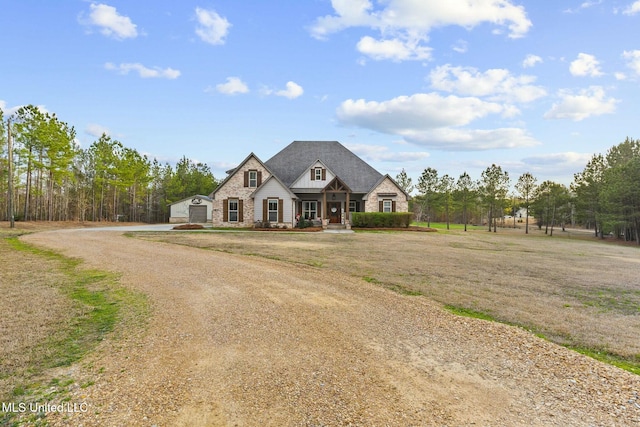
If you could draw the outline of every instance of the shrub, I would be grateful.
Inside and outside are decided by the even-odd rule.
[[[302,229],[313,226],[313,225],[312,221],[307,220],[303,218],[300,218],[296,226],[298,228]]]
[[[351,218],[351,223],[352,227],[371,228],[408,228],[413,218],[413,214],[408,212],[395,212],[391,213],[375,212],[353,212]]]

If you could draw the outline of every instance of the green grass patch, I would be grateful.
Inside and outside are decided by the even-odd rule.
[[[424,294],[417,290],[406,287],[398,284],[392,283],[383,282],[375,278],[368,276],[364,276],[363,279],[365,281],[385,288],[402,295],[413,296],[420,296]]]
[[[569,349],[602,362],[615,366],[640,376],[640,355],[630,358],[626,358],[616,354],[600,349],[589,348],[567,344],[559,344]],[[451,305],[445,305],[444,308],[448,311],[454,314],[465,317],[474,318],[502,323],[512,326],[520,327],[535,334],[538,338],[557,343],[557,340],[552,340],[543,334],[535,331],[523,326],[501,321],[486,313],[464,307]]]
[[[465,317],[474,318],[490,321],[498,321],[494,317],[484,312],[479,311],[460,306],[450,305],[445,305],[444,308],[448,311],[454,314]]]
[[[55,286],[59,291],[62,298],[68,298],[74,308],[55,333],[41,341],[30,344],[33,356],[29,361],[29,366],[16,366],[14,370],[8,372],[8,378],[12,378],[13,386],[11,391],[5,390],[10,395],[0,396],[1,401],[39,402],[55,400],[64,400],[73,381],[72,378],[50,377],[49,369],[70,365],[80,360],[97,346],[119,324],[124,324],[128,327],[144,326],[149,313],[149,305],[145,295],[118,286],[118,275],[102,271],[81,269],[79,260],[66,257],[53,251],[34,247],[14,237],[4,239],[13,253],[12,260],[21,258],[14,253],[26,253],[39,259],[50,261],[45,268],[52,268],[63,274],[64,280],[53,283],[42,278],[41,286]],[[0,425],[19,425],[31,423],[17,414],[0,414]]]
[[[590,289],[586,291],[583,290],[576,293],[576,297],[583,305],[597,309],[601,313],[612,312],[631,316],[640,314],[640,291],[636,290],[627,290],[602,288],[600,289]]]
[[[594,349],[569,345],[565,345],[565,347],[574,351],[600,361],[617,367],[640,376],[640,355],[637,355],[633,358],[625,358],[616,354],[614,354],[605,350]]]

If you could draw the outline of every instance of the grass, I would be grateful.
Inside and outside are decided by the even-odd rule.
[[[4,239],[0,239],[0,255],[3,268],[0,277],[0,290],[11,299],[0,301],[3,315],[0,319],[0,327],[10,335],[2,337],[4,345],[0,352],[3,362],[0,368],[0,400],[4,402],[37,402],[64,401],[75,379],[61,374],[57,368],[69,366],[81,360],[89,353],[119,325],[140,326],[148,316],[148,305],[145,296],[119,287],[117,275],[101,271],[81,269],[80,261],[65,257],[53,251],[36,248],[23,242],[17,237],[21,232],[7,232],[3,230]],[[41,425],[45,421],[33,415],[23,418],[20,414],[6,413],[0,415],[0,425]]]
[[[640,321],[640,292],[637,288],[637,279],[640,275],[640,248],[604,243],[586,233],[555,233],[552,238],[532,226],[526,235],[523,229],[499,229],[489,234],[483,226],[465,233],[460,228],[444,233],[356,233],[348,235],[312,234],[227,233],[178,235],[169,233],[137,234],[138,238],[175,243],[242,255],[247,253],[284,262],[299,263],[316,266],[325,277],[332,271],[338,271],[399,293],[424,296],[438,302],[456,314],[481,318],[521,327],[541,337],[636,373],[640,367]]]
[[[623,357],[619,355],[603,349],[585,347],[565,344],[564,347],[605,363],[615,366],[640,376],[640,356],[630,357]],[[508,324],[512,326],[516,326],[521,327],[532,332],[541,339],[550,340],[545,334],[535,332],[525,326],[519,325],[515,325],[509,322],[503,322],[484,312],[471,309],[465,307],[461,307],[450,305],[445,305],[444,308],[448,311],[459,316],[474,318]]]
[[[421,222],[415,221],[411,223],[412,226],[425,227],[429,226],[431,228],[442,230],[447,230],[446,223],[432,222],[428,225],[428,222]],[[458,224],[450,223],[449,230],[464,230],[464,224]],[[467,230],[481,230],[489,227],[467,224]]]
[[[567,345],[566,347],[581,354],[585,355],[600,361],[620,368],[640,376],[640,357],[637,357],[631,360],[605,350],[600,349],[586,348]]]
[[[486,313],[464,307],[456,306],[447,304],[443,307],[448,311],[459,316],[480,319],[490,321],[497,321],[494,317]]]
[[[385,288],[402,295],[413,296],[418,296],[423,295],[422,292],[392,283],[386,283],[382,282],[375,278],[368,276],[364,276],[363,279],[365,281]]]

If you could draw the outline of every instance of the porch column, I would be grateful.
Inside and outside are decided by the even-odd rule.
[[[350,224],[350,211],[349,207],[350,201],[350,195],[348,191],[346,193],[346,203],[345,212],[346,218]]]
[[[321,212],[321,219],[324,220],[328,215],[327,216],[328,210],[327,203],[326,192],[323,192],[323,201],[322,206],[324,210],[325,211]]]

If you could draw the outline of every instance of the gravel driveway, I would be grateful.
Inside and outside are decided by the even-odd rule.
[[[113,426],[332,426],[336,425],[395,426],[523,425],[527,426],[619,426],[640,424],[640,378],[542,340],[516,327],[450,315],[426,298],[403,296],[351,277],[287,263],[127,238],[118,231],[43,232],[23,237],[28,242],[62,251],[65,255],[82,258],[88,267],[119,272],[122,285],[147,293],[153,312],[147,329],[105,341],[94,355],[71,371],[81,381],[91,378],[93,385],[74,391],[73,401],[86,403],[89,411],[48,417],[53,425]]]

